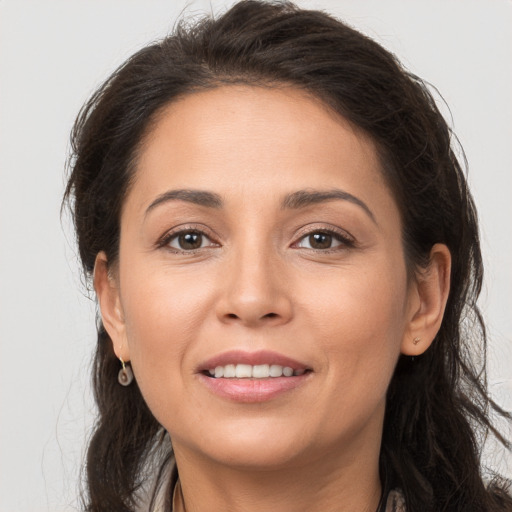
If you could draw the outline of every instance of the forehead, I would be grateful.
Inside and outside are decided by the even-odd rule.
[[[254,199],[266,189],[275,195],[291,193],[293,189],[342,187],[363,196],[375,195],[376,191],[389,195],[382,176],[380,163],[373,142],[340,116],[332,112],[319,100],[303,91],[288,87],[277,88],[231,85],[191,94],[169,105],[160,112],[142,144],[136,167],[135,183],[129,196],[136,196],[140,207],[152,197],[170,188],[197,188],[218,191],[220,195],[243,195],[248,199]]]

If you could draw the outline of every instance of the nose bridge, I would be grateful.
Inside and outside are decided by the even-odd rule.
[[[285,323],[290,319],[292,311],[288,288],[281,267],[278,252],[270,241],[252,231],[247,230],[242,238],[236,241],[231,248],[226,278],[223,285],[223,296],[220,302],[218,312],[222,320],[238,321],[246,325],[255,325],[261,323]]]

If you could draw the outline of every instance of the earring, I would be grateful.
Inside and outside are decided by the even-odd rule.
[[[119,358],[121,363],[122,367],[119,371],[118,376],[118,382],[123,386],[129,386],[132,382],[134,378],[133,372],[130,366],[126,366],[125,363],[122,358]]]
[[[413,340],[413,344],[416,345],[421,341],[421,338],[419,337],[415,337]]]

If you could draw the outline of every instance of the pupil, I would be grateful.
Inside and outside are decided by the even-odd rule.
[[[318,249],[323,249],[330,248],[332,240],[332,235],[327,234],[323,233],[315,233],[317,234],[310,235],[309,239],[311,247]]]
[[[179,236],[179,244],[182,249],[196,249],[201,247],[202,241],[202,235],[199,233],[187,233]]]

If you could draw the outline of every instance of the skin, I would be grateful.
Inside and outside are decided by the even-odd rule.
[[[118,357],[131,362],[139,386],[153,414],[171,435],[187,511],[375,511],[381,494],[378,464],[386,391],[400,353],[415,355],[427,349],[439,328],[449,289],[450,254],[443,244],[432,248],[430,268],[408,278],[401,239],[401,220],[397,206],[381,172],[373,142],[306,93],[290,88],[260,88],[245,86],[227,86],[190,95],[166,107],[145,140],[137,166],[136,179],[124,203],[121,219],[120,256],[109,272],[105,253],[98,254],[94,279],[104,322]],[[197,368],[207,359],[231,349],[275,351],[306,364],[312,370],[298,387],[261,403],[243,403],[214,395],[200,380]],[[331,199],[297,207],[283,207],[283,199],[298,191],[323,191],[342,190],[357,200]],[[186,189],[217,193],[223,207],[206,206],[179,199],[155,201],[168,191]],[[204,231],[201,248],[192,251],[181,248],[177,236],[161,244],[166,235],[189,229]],[[323,233],[336,230],[329,248],[312,247],[310,233]]]

